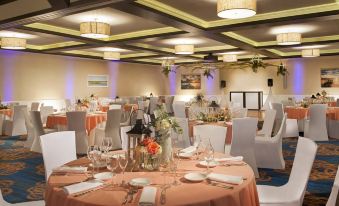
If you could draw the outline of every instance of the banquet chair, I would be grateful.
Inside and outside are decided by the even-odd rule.
[[[310,118],[305,120],[305,128],[304,130],[305,134],[304,136],[311,139],[315,141],[328,141],[328,136],[326,122],[327,124],[326,115],[327,105],[325,104],[312,104],[309,109],[309,116]]]
[[[48,133],[56,132],[58,130],[52,129],[44,129],[41,118],[41,114],[40,111],[31,111],[30,113],[30,117],[33,128],[33,139],[32,144],[30,148],[32,148],[29,150],[36,152],[41,153],[40,138],[39,138],[40,136],[45,134]]]
[[[40,103],[38,102],[32,102],[31,105],[31,111],[38,111]]]
[[[95,128],[95,135],[94,144],[97,145],[101,145],[102,141],[105,137],[109,137],[112,138],[112,149],[114,150],[121,149],[122,145],[121,146],[120,129],[120,125],[121,111],[122,110],[118,109],[107,110],[107,119],[106,124],[104,128],[100,128],[100,127]]]
[[[130,111],[121,111],[121,114],[122,118],[120,124],[121,127],[125,126],[129,126],[131,125],[131,121],[133,120],[131,120],[133,113],[134,115],[134,107],[133,105]]]
[[[172,114],[173,112],[173,106],[174,96],[167,96],[165,97],[165,101],[164,105],[165,104],[164,106],[165,110],[168,114]]]
[[[285,162],[283,157],[282,146],[282,136],[286,126],[286,115],[284,115],[280,128],[278,132],[275,136],[271,138],[267,138],[258,136],[255,139],[255,155],[257,166],[260,168],[281,169],[285,169]]]
[[[265,111],[265,116],[263,126],[261,131],[260,129],[257,133],[257,135],[262,136],[271,137],[274,123],[275,118],[276,114],[276,111],[272,109],[269,109]]]
[[[185,148],[191,146],[189,134],[189,130],[188,119],[186,118],[182,118],[174,117],[173,119],[176,121],[182,130],[183,133],[182,134],[178,134],[176,133],[172,130],[170,134],[172,139],[176,139],[178,140],[178,144],[181,148]]]
[[[14,136],[18,135],[22,135],[27,134],[26,126],[25,124],[24,111],[27,111],[27,106],[25,105],[17,105],[19,106],[14,106],[13,111],[13,119],[11,120],[5,120],[4,123],[5,135]]]
[[[186,113],[185,108],[186,110],[185,103],[184,101],[177,101],[173,103],[173,108],[174,116],[180,118],[186,118]]]
[[[151,97],[150,100],[149,110],[149,114],[153,115],[154,114],[154,110],[156,110],[159,98],[157,97]]]
[[[27,148],[31,148],[32,145],[34,140],[34,126],[33,126],[31,118],[28,112],[29,111],[24,111],[25,124],[27,132],[27,138],[25,142],[24,143],[24,147]]]
[[[43,125],[45,125],[47,121],[47,118],[49,115],[54,113],[53,106],[41,106],[40,109],[41,117]]]
[[[0,136],[2,136],[3,132],[3,126],[5,118],[5,115],[4,114],[0,114]]]
[[[47,181],[54,168],[62,166],[66,163],[77,159],[76,153],[75,138],[75,131],[64,131],[62,132],[58,132],[47,134],[40,136],[41,147],[42,149],[42,153],[45,169],[45,176]]]
[[[247,117],[249,118],[237,118],[233,119],[232,130],[232,139],[230,151],[230,155],[235,156],[243,156],[245,162],[250,165],[256,177],[259,177],[259,173],[257,167],[255,156],[255,151],[254,149],[256,132],[257,128],[258,119],[256,118],[251,118]]]
[[[336,176],[332,187],[332,191],[331,192],[328,200],[326,206],[335,206],[339,205],[339,198],[338,194],[339,190],[339,167],[338,165]]]
[[[70,112],[66,112],[67,122],[67,127],[68,131],[75,131],[76,147],[76,153],[79,154],[85,154],[87,153],[88,143],[88,138],[86,130],[86,112],[82,111],[74,111]]]
[[[305,191],[306,193],[306,188],[309,177],[317,150],[317,144],[313,141],[307,138],[299,137],[298,141],[294,160],[291,172],[288,181],[285,185],[279,186],[257,185],[258,194],[259,198],[259,202],[261,206],[301,206],[303,202]]]
[[[225,153],[225,143],[227,131],[227,127],[220,126],[216,125],[197,125],[193,127],[193,134],[197,136],[200,136],[200,138],[209,138],[212,146],[215,152],[218,152]]]
[[[45,202],[44,200],[36,201],[32,201],[26,202],[16,203],[12,204],[5,201],[2,194],[1,189],[0,190],[0,205],[3,206],[45,206]]]
[[[284,116],[284,112],[283,105],[280,103],[270,103],[270,109],[274,109],[276,112],[275,121],[274,119],[273,135],[276,135],[280,128],[281,124],[282,121]]]

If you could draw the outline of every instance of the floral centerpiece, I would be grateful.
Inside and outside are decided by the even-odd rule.
[[[146,137],[137,145],[139,145],[138,149],[139,157],[139,163],[141,163],[143,168],[147,169],[148,170],[153,170],[158,169],[160,160],[160,156],[162,152],[162,148],[156,140],[156,139],[150,137]]]

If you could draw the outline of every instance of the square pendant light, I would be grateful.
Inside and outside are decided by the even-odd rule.
[[[105,38],[109,37],[110,33],[110,25],[106,23],[100,22],[84,22],[80,24],[80,35],[84,37],[91,38]]]
[[[2,37],[1,40],[1,48],[6,49],[10,49],[19,50],[26,49],[26,39],[14,37]]]
[[[233,54],[227,54],[223,55],[223,62],[237,62],[237,55]]]
[[[217,15],[222,18],[232,19],[236,19],[247,18],[255,15],[256,13],[256,0],[218,0],[217,3]]]
[[[187,55],[190,54],[194,54],[194,45],[176,45],[175,48],[175,54],[183,54]]]
[[[302,50],[302,57],[319,57],[320,55],[320,50],[318,49],[305,49],[307,50]]]
[[[112,52],[106,51],[108,52],[104,52],[104,54],[103,59],[110,60],[120,60],[120,53],[116,52]]]
[[[277,44],[280,45],[293,45],[300,44],[301,42],[301,35],[300,33],[296,33],[292,32],[293,33],[282,33],[277,35]]]

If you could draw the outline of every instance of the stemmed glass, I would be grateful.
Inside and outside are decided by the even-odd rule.
[[[92,176],[94,176],[94,172],[95,162],[96,161],[95,157],[96,155],[94,154],[98,153],[98,146],[96,145],[92,145],[94,146],[88,146],[87,151],[87,158],[91,161],[92,165]]]
[[[128,157],[127,152],[123,152],[125,153],[119,155],[119,165],[122,170],[122,181],[121,185],[123,186],[125,184],[124,179],[124,173],[128,164]]]
[[[109,171],[112,172],[112,184],[114,187],[114,178],[117,174],[116,175],[116,171],[119,166],[119,160],[118,156],[114,155],[109,155],[111,156],[106,156],[106,166]]]
[[[109,152],[111,150],[112,146],[112,138],[108,137],[106,137],[102,140],[101,147],[102,147],[105,154]]]
[[[177,182],[177,170],[180,158],[179,157],[180,150],[179,145],[180,141],[177,139],[172,139],[172,151],[170,160],[169,165],[169,167],[170,171],[174,172],[174,180],[172,184],[173,185],[175,186],[180,184],[178,180]]]
[[[210,167],[209,169],[210,164],[214,159],[214,150],[211,144],[210,139],[208,139],[206,143],[206,145],[204,153],[204,160],[206,161],[207,167],[206,173],[209,173],[210,171]]]

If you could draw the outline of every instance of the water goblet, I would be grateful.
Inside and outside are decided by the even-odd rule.
[[[127,152],[123,152],[125,153],[119,155],[119,165],[122,170],[122,181],[121,185],[124,186],[125,184],[124,177],[124,173],[128,164],[128,157]]]
[[[116,171],[119,166],[119,161],[118,156],[114,155],[113,155],[108,156],[107,154],[106,159],[106,166],[108,170],[112,173],[112,184],[114,187],[114,178],[117,174]]]

